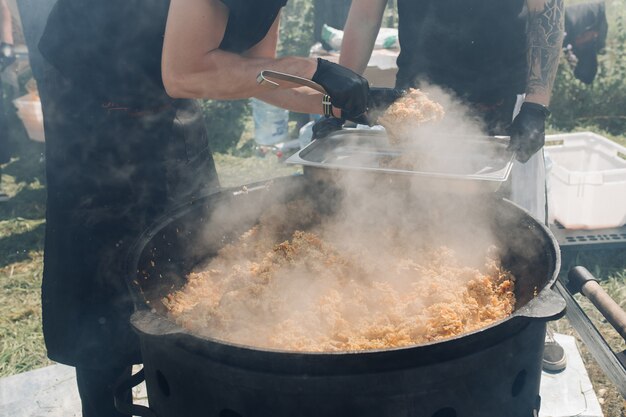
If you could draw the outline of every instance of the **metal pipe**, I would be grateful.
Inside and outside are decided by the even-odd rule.
[[[566,302],[566,316],[584,343],[595,360],[609,380],[613,382],[623,398],[626,398],[626,371],[625,367],[576,301],[569,290],[558,279],[555,284],[555,288],[562,296]]]
[[[568,276],[572,286],[577,289],[586,297],[587,297],[626,342],[626,313],[604,290],[599,284],[597,279],[584,267],[578,266],[571,269]]]

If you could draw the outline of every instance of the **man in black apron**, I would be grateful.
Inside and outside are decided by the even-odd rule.
[[[511,149],[516,151],[517,161],[512,169],[509,198],[528,210],[541,221],[546,221],[545,169],[542,148],[545,141],[545,121],[562,45],[564,11],[563,0],[440,0],[424,0],[418,1],[398,0],[400,45],[402,49],[398,58],[397,85],[404,87],[426,82],[442,86],[450,90],[469,105],[475,115],[483,119],[488,134],[511,135]]]
[[[587,84],[591,84],[595,78],[598,70],[598,62],[597,55],[604,49],[608,32],[608,23],[606,17],[605,3],[600,0],[587,3],[578,3],[567,6],[565,10],[565,36],[563,44],[567,51],[568,60],[574,69],[574,76],[579,80]]]
[[[397,62],[398,67],[397,84],[400,88],[415,87],[421,82],[427,82],[447,88],[484,115],[489,130],[503,130],[510,122],[517,95],[525,92],[527,70],[526,45],[526,16],[522,13],[525,0],[485,1],[461,1],[457,0],[423,1],[410,1],[398,0],[400,53]]]
[[[39,47],[48,63],[41,85],[46,134],[47,214],[42,295],[43,327],[48,356],[55,361],[76,367],[78,384],[83,406],[83,416],[118,416],[113,407],[112,385],[130,364],[141,363],[138,341],[127,320],[134,308],[125,283],[124,260],[131,245],[141,232],[172,205],[219,186],[199,106],[192,100],[173,100],[165,93],[160,76],[160,59],[168,1],[116,0],[59,0],[51,12]]]
[[[173,203],[187,200],[218,185],[212,158],[198,105],[193,101],[171,99],[166,93],[161,75],[161,58],[169,0],[58,0],[51,13],[40,43],[40,50],[49,63],[41,86],[45,120],[48,199],[42,299],[44,336],[50,359],[76,367],[84,417],[118,415],[113,408],[111,385],[132,364],[141,362],[138,342],[130,327],[129,319],[133,306],[125,284],[124,258],[135,238]],[[286,0],[268,2],[223,0],[230,13],[219,40],[220,51],[242,57],[265,37],[270,28],[277,29],[277,17]],[[335,64],[319,61],[316,75],[319,82],[326,85],[334,104],[358,117],[365,109],[368,91],[367,81],[356,74]],[[250,80],[231,79],[230,72],[237,72],[239,68],[226,67],[227,88],[239,85],[239,81],[256,86],[256,71]],[[318,112],[322,111],[322,102],[317,96],[315,103]]]

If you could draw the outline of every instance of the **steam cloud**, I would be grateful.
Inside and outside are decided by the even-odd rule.
[[[260,228],[254,229],[199,271],[183,291],[164,301],[183,326],[191,321],[207,325],[202,332],[205,336],[247,341],[260,346],[274,346],[282,333],[305,341],[314,338],[321,340],[341,339],[339,327],[362,326],[364,315],[372,314],[371,328],[402,327],[409,310],[447,304],[455,306],[459,310],[450,312],[452,322],[459,324],[459,314],[471,314],[457,300],[466,296],[462,289],[485,274],[493,273],[486,261],[498,254],[492,252],[496,240],[489,229],[491,198],[470,198],[472,184],[468,182],[468,191],[441,181],[424,187],[424,178],[408,176],[383,176],[354,171],[323,171],[327,191],[308,196],[312,201],[276,205],[261,217]],[[472,168],[472,146],[456,138],[485,136],[481,126],[458,101],[440,89],[431,86],[426,89],[433,99],[441,103],[446,111],[445,119],[435,125],[418,127],[409,146],[423,156],[415,165],[416,169],[437,159],[444,162],[454,155],[455,170]],[[213,214],[212,224],[237,224],[239,215],[228,206],[218,208]],[[424,314],[415,312],[416,327],[432,335],[438,331]],[[482,326],[512,312],[500,305],[499,316],[492,311]],[[382,347],[398,335],[390,336],[393,331],[382,329],[380,337]],[[292,235],[297,230],[308,230],[320,239],[320,243],[309,236]],[[290,251],[306,254],[306,259],[300,262]],[[246,207],[244,217],[254,216],[255,208]],[[476,323],[466,323],[464,331],[471,331]],[[410,304],[401,297],[403,293],[411,294]],[[445,329],[451,324],[443,320],[440,328]],[[341,303],[333,302],[333,297],[339,297]],[[402,271],[404,263],[410,272]],[[216,234],[209,230],[212,241]]]

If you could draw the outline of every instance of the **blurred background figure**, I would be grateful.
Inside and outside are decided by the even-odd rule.
[[[565,37],[563,43],[566,58],[574,70],[574,76],[579,80],[587,84],[591,84],[595,78],[598,70],[598,63],[597,56],[604,48],[608,32],[608,25],[604,1],[597,2],[581,3],[570,5],[565,8]]]
[[[4,94],[2,78],[3,72],[15,61],[14,50],[12,16],[6,0],[0,0],[0,164],[7,163],[10,159],[10,154],[8,145],[9,137],[9,127],[4,102]],[[0,190],[0,202],[8,200],[8,196]],[[2,180],[0,171],[0,186]]]

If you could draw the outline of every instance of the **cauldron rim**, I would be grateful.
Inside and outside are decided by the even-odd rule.
[[[245,353],[284,358],[310,358],[314,360],[320,360],[351,357],[380,356],[421,353],[427,355],[446,356],[446,351],[454,351],[459,344],[484,348],[485,344],[479,342],[489,340],[487,346],[498,340],[517,333],[525,328],[531,320],[549,321],[561,317],[564,313],[565,302],[551,289],[557,278],[561,263],[558,242],[547,226],[533,218],[529,212],[507,199],[501,199],[513,209],[519,211],[532,221],[549,241],[554,263],[552,275],[535,297],[514,311],[511,315],[479,329],[448,338],[417,345],[410,345],[390,348],[347,351],[294,351],[246,345],[195,334],[150,308],[148,301],[139,296],[133,276],[137,273],[139,259],[147,243],[172,221],[183,216],[204,200],[210,198],[227,198],[261,188],[266,189],[276,182],[284,181],[305,180],[304,176],[287,176],[243,186],[218,190],[204,195],[191,202],[179,205],[171,210],[151,227],[138,239],[130,253],[129,262],[128,284],[135,299],[135,311],[131,318],[132,326],[141,334],[159,337],[175,337],[178,344],[192,350],[201,346],[216,353],[225,349],[241,354]],[[461,349],[460,355],[467,355],[467,349]],[[546,305],[547,301],[554,304]],[[436,350],[442,350],[439,355]]]

